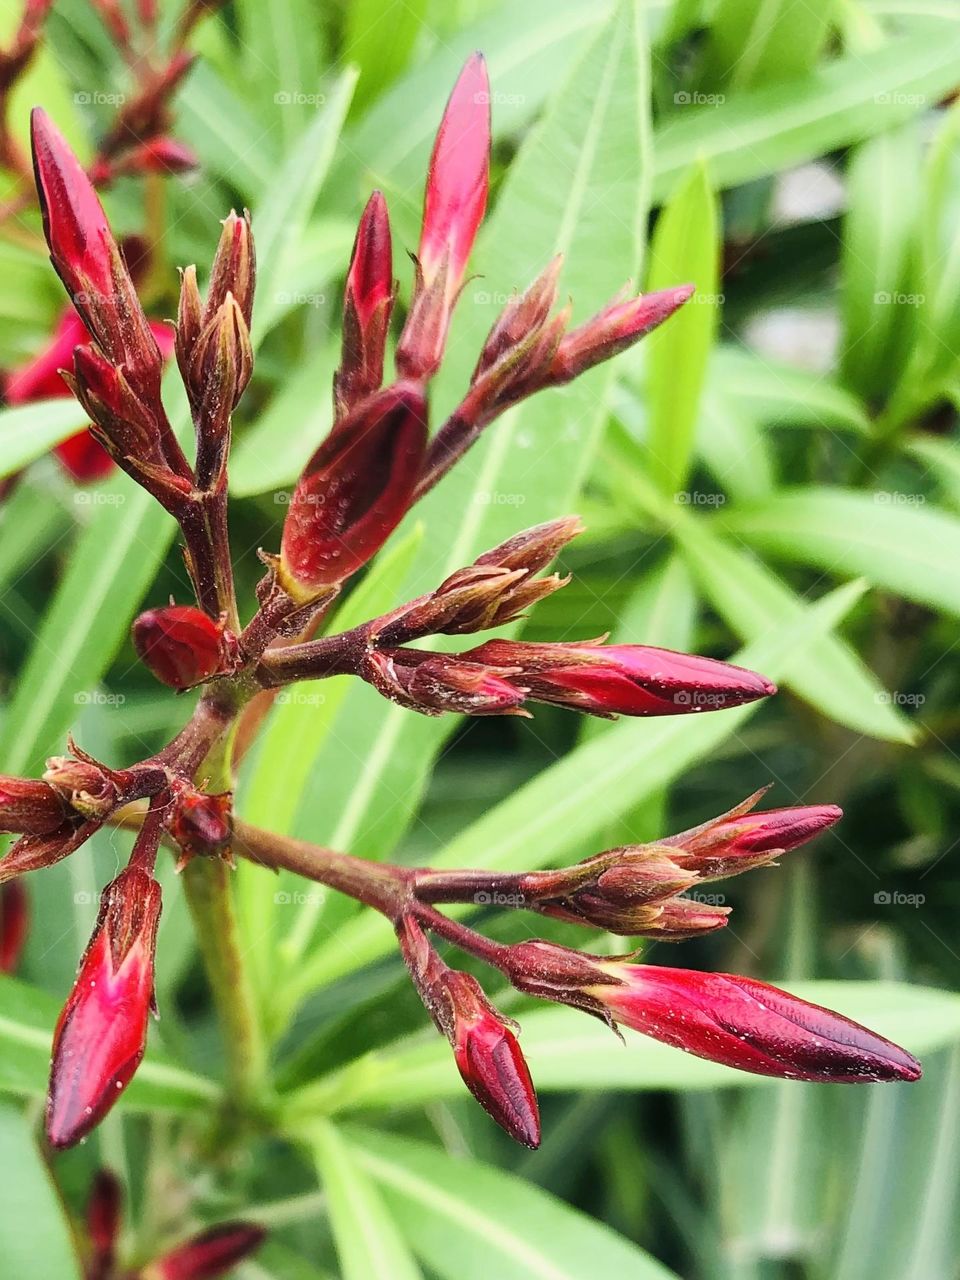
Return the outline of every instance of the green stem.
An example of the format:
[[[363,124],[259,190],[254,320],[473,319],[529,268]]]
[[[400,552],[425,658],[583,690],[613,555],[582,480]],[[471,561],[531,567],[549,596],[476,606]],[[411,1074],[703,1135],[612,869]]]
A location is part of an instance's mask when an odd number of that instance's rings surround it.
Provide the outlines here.
[[[191,860],[183,872],[184,886],[205,968],[225,1040],[229,1086],[233,1099],[241,1109],[257,1111],[268,1098],[270,1089],[268,1053],[259,1020],[254,994],[244,962],[230,881],[231,869],[221,859],[198,857]]]

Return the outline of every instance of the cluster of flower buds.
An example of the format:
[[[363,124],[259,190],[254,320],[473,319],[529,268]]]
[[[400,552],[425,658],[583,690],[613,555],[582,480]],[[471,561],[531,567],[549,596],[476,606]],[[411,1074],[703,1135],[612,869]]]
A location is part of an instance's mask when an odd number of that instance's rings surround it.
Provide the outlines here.
[[[566,580],[545,570],[581,528],[572,516],[518,534],[447,578],[437,589],[349,631],[308,640],[310,629],[345,580],[370,560],[411,507],[508,403],[568,380],[635,341],[690,296],[686,286],[638,299],[618,299],[571,333],[564,312],[553,316],[559,260],[506,309],[487,339],[462,406],[429,439],[427,389],[442,357],[451,317],[488,195],[490,90],[480,55],[469,60],[451,96],[430,162],[414,293],[396,352],[397,381],[383,386],[387,329],[395,296],[387,204],[375,193],[362,217],[347,278],[341,363],[334,380],[334,423],[296,484],[276,555],[258,589],[259,610],[240,629],[227,530],[226,479],[232,412],[250,377],[255,257],[249,218],[232,214],[225,222],[204,302],[192,267],[183,274],[175,352],[193,413],[198,453],[191,467],[169,427],[160,397],[162,353],[88,177],[43,113],[34,116],[34,160],[51,258],[91,339],[74,350],[72,385],[111,456],[179,519],[198,605],[149,609],[133,626],[135,650],[157,677],[176,690],[205,685],[189,723],[160,753],[123,771],[111,770],[77,749],[51,760],[42,781],[0,778],[0,826],[21,836],[0,866],[0,881],[63,858],[127,804],[149,800],[129,862],[103,894],[99,920],[55,1035],[47,1118],[52,1145],[66,1147],[88,1133],[123,1091],[144,1054],[161,892],[152,870],[164,834],[186,858],[232,858],[230,775],[211,794],[203,762],[229,755],[232,731],[256,695],[296,680],[351,673],[421,714],[523,714],[528,701],[553,704],[596,716],[696,713],[736,706],[775,692],[764,676],[713,659],[597,640],[553,645],[494,638],[454,655],[415,646],[429,636],[471,634],[514,621]],[[325,850],[326,881],[384,912],[395,926],[413,980],[471,1091],[509,1134],[533,1147],[540,1140],[536,1098],[512,1025],[491,1006],[475,979],[445,966],[425,934],[433,931],[500,969],[519,990],[586,1010],[717,1061],[768,1074],[815,1080],[916,1079],[920,1068],[908,1054],[855,1024],[749,979],[666,969],[595,957],[545,942],[499,945],[437,911],[434,903],[498,901],[627,936],[677,940],[723,926],[726,910],[685,895],[694,885],[764,865],[836,821],[840,810],[826,806],[755,812],[756,795],[718,819],[653,845],[610,849],[568,869],[495,876],[473,871],[432,872],[377,865]],[[152,1265],[146,1274],[175,1280],[208,1275],[233,1256],[229,1234],[204,1236]]]
[[[95,1174],[87,1206],[85,1280],[214,1280],[231,1272],[233,1268],[256,1252],[265,1238],[265,1230],[253,1223],[239,1221],[226,1222],[202,1231],[161,1254],[134,1271],[120,1265],[118,1255],[123,1213],[123,1190],[118,1180],[108,1169],[101,1169]]]
[[[921,1068],[906,1051],[848,1019],[750,978],[630,963],[631,957],[602,958],[542,940],[501,946],[437,914],[433,903],[502,904],[625,935],[674,942],[725,925],[728,909],[681,896],[695,886],[766,865],[831,826],[842,814],[836,806],[807,806],[756,812],[760,791],[720,817],[655,844],[614,848],[563,869],[511,874],[476,871],[422,871],[414,874],[413,893],[427,907],[422,921],[500,970],[520,992],[589,1012],[616,1029],[618,1023],[701,1057],[758,1074],[811,1081],[850,1082],[918,1079]],[[405,959],[426,1006],[454,1046],[459,1070],[473,1093],[505,1131],[530,1144],[533,1127],[516,1133],[515,1099],[523,1097],[527,1116],[536,1117],[535,1099],[516,1039],[510,1034],[510,1072],[497,1067],[505,1059],[492,1030],[504,1021],[469,977],[450,973],[416,926],[402,922]],[[468,1031],[473,1032],[469,1057],[458,1046]],[[466,993],[460,1002],[447,996],[449,991]]]

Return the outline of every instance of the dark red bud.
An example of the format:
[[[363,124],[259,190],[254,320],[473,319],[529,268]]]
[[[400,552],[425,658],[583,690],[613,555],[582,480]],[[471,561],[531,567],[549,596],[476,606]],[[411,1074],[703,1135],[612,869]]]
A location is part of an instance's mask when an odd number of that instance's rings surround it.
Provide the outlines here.
[[[427,407],[420,387],[401,381],[365,399],[335,427],[311,459],[296,486],[283,529],[279,575],[283,587],[293,598],[304,602],[346,579],[374,555],[403,517],[410,504],[422,466],[427,438]]]
[[[165,826],[180,847],[185,858],[196,856],[214,856],[229,860],[232,835],[232,792],[208,794],[185,784],[176,790],[165,819]]]
[[[116,1246],[120,1231],[123,1201],[123,1190],[119,1181],[108,1169],[100,1169],[95,1176],[87,1207],[87,1224],[92,1254],[89,1267],[90,1280],[111,1280],[115,1258]]]
[[[338,420],[345,416],[359,400],[380,388],[382,382],[385,346],[394,298],[393,288],[391,236],[386,203],[381,193],[376,190],[371,196],[361,218],[354,244],[345,290],[341,363],[334,380],[335,413]]]
[[[193,606],[169,606],[145,611],[133,622],[132,635],[134,647],[139,657],[160,681],[177,690],[183,690],[206,681],[229,665],[231,638],[221,624]]]
[[[250,1223],[232,1222],[217,1225],[192,1238],[148,1265],[143,1274],[143,1280],[211,1280],[228,1274],[239,1263],[256,1252],[266,1237],[266,1229]]]
[[[567,382],[599,363],[607,360],[632,345],[666,320],[695,293],[695,285],[683,285],[624,301],[615,300],[584,324],[563,337],[552,360],[548,376],[551,382]]]
[[[617,1020],[643,1033],[709,1060],[757,1074],[821,1082],[854,1083],[881,1081],[915,1081],[922,1075],[919,1063],[905,1050],[847,1018],[761,982],[741,976],[599,961],[599,967],[616,982],[595,987],[592,992]]]
[[[48,834],[56,830],[63,824],[67,811],[60,793],[46,782],[0,775],[0,831],[6,832],[39,835]]]

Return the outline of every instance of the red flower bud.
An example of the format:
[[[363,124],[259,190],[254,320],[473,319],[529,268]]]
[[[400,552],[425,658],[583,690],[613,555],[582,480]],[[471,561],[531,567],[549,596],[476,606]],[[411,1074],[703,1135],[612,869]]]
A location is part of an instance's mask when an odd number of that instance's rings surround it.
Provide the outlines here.
[[[0,831],[36,835],[49,834],[61,827],[67,815],[67,811],[60,794],[48,782],[0,775]]]
[[[262,1244],[266,1236],[265,1228],[249,1223],[231,1222],[217,1225],[201,1233],[148,1265],[142,1273],[143,1280],[213,1280],[230,1272],[239,1263],[253,1254]]]
[[[548,381],[555,383],[568,382],[595,365],[609,359],[635,343],[667,319],[695,293],[695,285],[682,285],[623,301],[614,301],[585,323],[562,338],[549,368]]]
[[[411,383],[400,382],[363,400],[343,421],[336,425],[307,465],[293,493],[283,530],[279,574],[284,589],[302,603],[349,577],[376,553],[407,511],[422,465],[427,438],[426,403],[421,391]]]
[[[922,1072],[919,1063],[903,1049],[849,1019],[758,981],[734,975],[707,973],[655,966],[600,962],[600,968],[615,981],[591,990],[615,1018],[640,1032],[699,1056],[753,1073],[809,1081],[848,1083],[918,1080]]]
[[[140,305],[132,279],[127,271],[99,200],[83,168],[63,138],[42,110],[36,107],[31,116],[34,165],[45,234],[53,263],[85,324],[111,362],[120,367],[137,392],[151,404],[159,398],[161,354]]]
[[[183,783],[175,790],[172,803],[167,812],[164,824],[183,852],[182,862],[194,856],[215,856],[230,861],[230,845],[232,837],[232,793],[207,794]]]
[[[91,1130],[110,1109],[131,1080],[143,1056],[154,987],[154,951],[161,904],[160,884],[143,867],[129,866],[104,890],[97,925],[81,964],[75,985],[55,1030],[47,1113],[47,1134],[54,1148],[71,1147]]]
[[[394,303],[391,236],[387,207],[382,193],[374,190],[363,212],[355,239],[345,288],[341,365],[334,378],[334,399],[336,419],[343,418],[359,400],[378,389],[382,384],[384,356],[390,316]]]
[[[467,263],[486,205],[489,181],[490,127],[490,90],[483,56],[477,52],[467,61],[450,96],[434,145],[427,179],[414,299],[396,353],[397,367],[408,377],[429,377],[440,364],[452,309],[461,288]]]
[[[724,878],[773,861],[776,857],[805,843],[842,818],[842,810],[836,805],[804,806],[756,812],[751,811],[764,792],[759,791],[729,812],[696,828],[664,839],[661,843],[671,849],[671,856],[678,865],[693,871],[703,880]]]
[[[183,690],[204,682],[231,665],[234,639],[221,624],[193,606],[169,606],[145,611],[133,622],[132,635],[134,647],[141,660],[161,682],[177,690]]]
[[[723,709],[771,695],[777,687],[757,673],[716,660],[638,645],[603,646],[594,642],[571,644],[536,644],[493,639],[461,656],[470,661],[518,669],[518,682],[529,688],[529,698],[604,717],[620,714],[638,716],[665,715]]]
[[[0,972],[10,974],[15,972],[26,940],[29,927],[29,904],[25,888],[18,879],[0,885]]]
[[[446,1035],[454,1051],[455,1060],[464,1082],[489,1115],[514,1139],[535,1150],[540,1144],[540,1122],[536,1095],[524,1056],[512,1028],[516,1025],[499,1013],[490,1003],[475,977],[449,968],[432,947],[416,920],[405,916],[398,925],[398,937],[404,958],[421,998],[439,1030]]]

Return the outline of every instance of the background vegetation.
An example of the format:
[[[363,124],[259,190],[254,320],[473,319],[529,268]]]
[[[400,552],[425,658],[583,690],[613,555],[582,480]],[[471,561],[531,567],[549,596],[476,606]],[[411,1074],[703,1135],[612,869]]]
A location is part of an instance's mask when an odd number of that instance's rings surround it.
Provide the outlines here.
[[[83,1147],[57,1160],[58,1198],[33,1140],[52,1027],[124,836],[108,833],[30,883],[33,928],[19,979],[0,978],[1,1255],[36,1280],[74,1280],[67,1225],[102,1162],[127,1181],[139,1247],[197,1221],[254,1216],[273,1232],[245,1280],[579,1279],[596,1274],[705,1280],[922,1280],[960,1275],[960,944],[955,853],[960,822],[960,443],[960,115],[949,99],[960,81],[960,10],[949,0],[622,0],[235,1],[196,31],[200,60],[178,97],[177,133],[199,153],[198,173],[167,183],[147,233],[162,232],[150,313],[174,314],[177,264],[208,261],[229,207],[251,207],[262,266],[255,317],[258,369],[240,411],[232,471],[235,542],[248,601],[259,572],[256,546],[276,547],[289,486],[328,426],[342,276],[361,203],[373,184],[386,191],[400,246],[414,247],[428,144],[459,66],[474,47],[486,52],[492,80],[497,186],[436,399],[451,405],[496,310],[560,249],[577,320],[631,279],[653,286],[695,280],[697,298],[638,350],[501,421],[397,534],[335,619],[338,628],[425,588],[518,528],[577,509],[589,528],[566,558],[575,580],[526,624],[527,638],[615,637],[732,656],[780,680],[778,699],[703,718],[593,725],[546,707],[531,722],[423,720],[342,679],[282,695],[248,761],[237,804],[244,818],[367,856],[523,868],[691,826],[773,780],[772,803],[840,802],[847,818],[809,851],[733,886],[734,924],[718,937],[650,957],[777,980],[874,1026],[925,1058],[921,1084],[857,1090],[753,1080],[634,1037],[627,1047],[565,1008],[525,1013],[523,1042],[544,1101],[544,1147],[534,1155],[512,1147],[472,1102],[406,981],[384,928],[353,904],[242,866],[236,881],[246,944],[282,1090],[314,1142],[205,1146],[221,1055],[182,897],[165,895],[154,1049],[124,1103]],[[174,699],[136,665],[128,623],[144,604],[189,597],[171,521],[123,477],[78,491],[44,453],[83,420],[67,405],[0,414],[2,471],[27,470],[0,514],[0,685],[3,770],[36,771],[71,730],[86,749],[114,761],[143,757],[186,720],[190,695]],[[86,0],[58,0],[45,50],[17,94],[12,118],[24,137],[28,105],[40,101],[83,153],[129,85],[100,21]],[[44,344],[63,302],[39,242],[0,230],[0,365],[13,369]],[[109,191],[107,206],[120,230],[143,231],[143,188],[131,180]],[[545,930],[519,915],[497,923],[518,937]]]

